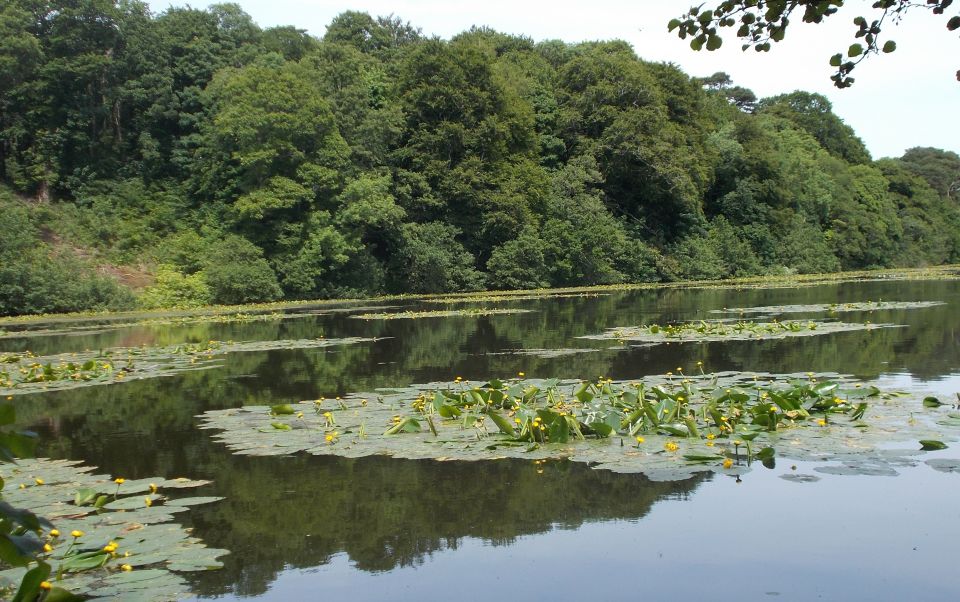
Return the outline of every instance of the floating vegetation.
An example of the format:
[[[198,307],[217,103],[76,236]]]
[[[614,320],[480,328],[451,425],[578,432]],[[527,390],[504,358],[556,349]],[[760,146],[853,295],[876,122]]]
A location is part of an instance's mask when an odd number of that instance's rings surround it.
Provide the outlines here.
[[[734,308],[725,308],[718,310],[711,310],[712,313],[761,314],[811,313],[868,312],[886,310],[898,310],[928,308],[945,305],[945,302],[935,301],[899,302],[894,301],[860,302],[829,304],[807,304]]]
[[[0,331],[0,338],[14,338],[48,336],[65,335],[81,335],[96,334],[118,329],[145,326],[176,326],[209,323],[225,324],[232,323],[249,323],[305,317],[310,314],[273,312],[269,313],[245,313],[240,312],[227,314],[206,314],[182,316],[153,317],[129,321],[118,321],[96,324],[87,324],[57,328],[16,330],[12,331]]]
[[[896,326],[891,324],[869,324],[817,321],[781,321],[775,320],[767,322],[747,321],[706,321],[703,320],[662,325],[654,324],[642,326],[613,328],[600,334],[583,336],[578,338],[601,340],[610,340],[652,343],[680,341],[713,341],[779,339],[800,336],[809,336]]]
[[[54,586],[95,600],[177,600],[192,594],[187,581],[177,573],[207,570],[222,567],[218,559],[227,550],[208,548],[185,528],[173,522],[175,514],[189,510],[191,506],[218,501],[219,497],[179,497],[179,490],[206,485],[207,481],[156,478],[129,480],[91,473],[93,469],[72,461],[40,459],[29,459],[0,467],[0,474],[6,482],[4,501],[46,518],[53,525],[38,536],[28,533],[37,549],[42,549],[41,557],[52,569],[48,580]],[[14,568],[0,572],[0,596],[5,588],[16,589],[27,568]]]
[[[451,317],[458,316],[475,317],[499,314],[506,314],[527,313],[531,311],[526,309],[475,308],[458,310],[416,311],[411,311],[380,313],[366,313],[350,316],[351,318],[365,320],[417,319],[422,318]]]
[[[824,467],[835,473],[888,474],[899,465],[915,463],[916,448],[900,450],[880,449],[893,442],[932,437],[955,439],[960,429],[936,421],[939,410],[924,410],[919,399],[851,381],[836,375],[778,376],[729,373],[684,377],[682,373],[635,382],[532,380],[438,383],[291,404],[210,411],[202,415],[203,428],[220,430],[216,437],[237,453],[253,455],[282,455],[298,452],[351,457],[384,454],[402,458],[448,460],[489,460],[510,457],[534,460],[565,458],[618,472],[641,472],[655,480],[678,479],[703,470],[741,475],[755,461],[771,467],[778,456],[804,460],[841,462],[840,467]]]
[[[539,349],[534,348],[530,349],[513,349],[496,352],[485,353],[486,356],[507,355],[519,355],[532,356],[545,359],[549,359],[574,355],[585,353],[593,353],[601,350],[592,348],[569,348],[547,349]]]
[[[72,388],[81,386],[102,385],[175,374],[185,371],[214,368],[220,365],[216,360],[229,353],[268,351],[282,349],[309,349],[369,342],[376,339],[353,337],[352,338],[274,340],[239,342],[209,341],[205,343],[154,347],[123,347],[94,352],[70,353],[48,356],[36,356],[29,352],[0,354],[0,395]]]
[[[489,294],[434,298],[424,299],[426,303],[445,304],[482,303],[498,303],[520,301],[571,298],[579,298],[608,296],[612,293],[592,293],[588,292],[580,293],[572,293],[552,294],[548,292],[540,294]]]

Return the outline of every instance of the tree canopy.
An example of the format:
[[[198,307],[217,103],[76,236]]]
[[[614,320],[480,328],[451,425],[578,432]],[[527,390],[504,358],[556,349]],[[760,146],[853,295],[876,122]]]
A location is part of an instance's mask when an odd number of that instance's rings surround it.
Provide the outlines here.
[[[352,10],[334,18],[322,39],[291,26],[263,29],[233,3],[151,13],[143,3],[125,0],[10,0],[0,5],[0,213],[9,242],[2,247],[0,314],[132,304],[131,287],[140,292],[140,305],[222,303],[397,293],[580,285],[931,264],[960,260],[960,160],[955,153],[918,147],[898,159],[874,161],[862,142],[822,95],[798,91],[761,99],[722,73],[693,78],[673,65],[644,61],[624,42],[539,42],[477,26],[446,40],[428,37],[396,16],[376,17]],[[777,23],[802,3],[783,3]],[[694,19],[708,30],[717,13]],[[746,8],[755,12],[774,3],[756,2]]]

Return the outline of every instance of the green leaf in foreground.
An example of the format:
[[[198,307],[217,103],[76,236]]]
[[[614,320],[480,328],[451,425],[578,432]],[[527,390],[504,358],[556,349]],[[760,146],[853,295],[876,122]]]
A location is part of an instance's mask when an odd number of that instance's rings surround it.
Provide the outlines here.
[[[949,447],[941,441],[937,440],[932,440],[928,439],[926,440],[920,440],[921,449],[927,451],[933,451],[946,449]]]

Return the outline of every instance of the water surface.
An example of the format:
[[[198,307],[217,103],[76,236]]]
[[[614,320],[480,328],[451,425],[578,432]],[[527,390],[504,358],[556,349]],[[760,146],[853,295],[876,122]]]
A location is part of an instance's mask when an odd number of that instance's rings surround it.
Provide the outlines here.
[[[159,474],[214,480],[204,495],[223,495],[224,501],[195,509],[188,519],[206,544],[231,550],[222,570],[191,576],[200,598],[283,600],[306,599],[425,599],[554,598],[753,599],[949,599],[959,597],[960,475],[931,470],[922,459],[960,457],[960,446],[925,455],[894,478],[817,474],[809,464],[781,460],[773,470],[757,468],[742,479],[703,475],[677,482],[652,482],[639,475],[618,475],[560,461],[541,466],[518,460],[464,463],[365,458],[235,456],[197,427],[197,415],[209,409],[284,402],[461,377],[469,380],[509,376],[631,379],[704,364],[709,371],[835,372],[953,398],[960,385],[960,286],[956,281],[841,282],[793,289],[676,289],[618,292],[603,296],[524,300],[494,305],[534,310],[519,314],[362,322],[342,313],[249,323],[136,326],[67,335],[2,339],[0,350],[51,353],[217,340],[249,341],[367,336],[378,340],[344,347],[228,354],[218,368],[120,384],[17,396],[19,419],[40,432],[42,455],[81,460],[128,479]],[[577,339],[616,326],[717,317],[713,309],[793,304],[881,301],[945,301],[939,307],[841,314],[840,320],[900,324],[904,327],[770,341],[740,341],[621,347],[614,342]],[[514,354],[513,349],[590,348],[593,352],[555,357]],[[443,305],[409,302],[402,310],[438,310]],[[782,476],[815,474],[817,482],[795,482]]]

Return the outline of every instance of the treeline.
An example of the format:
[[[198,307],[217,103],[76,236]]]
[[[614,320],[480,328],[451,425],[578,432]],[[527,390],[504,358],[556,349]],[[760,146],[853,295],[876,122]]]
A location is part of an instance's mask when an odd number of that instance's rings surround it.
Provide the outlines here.
[[[0,222],[0,314],[130,305],[160,306],[417,292],[542,287],[924,265],[960,261],[960,155],[935,149],[911,149],[902,158],[873,161],[863,144],[821,95],[798,92],[760,100],[725,76],[694,79],[672,65],[642,61],[625,42],[540,42],[476,27],[447,41],[428,37],[401,19],[347,11],[334,19],[321,40],[291,26],[262,29],[233,3],[151,14],[143,3],[130,0],[7,0],[0,9]],[[134,298],[125,287],[87,267],[90,263],[149,267],[154,282]]]

